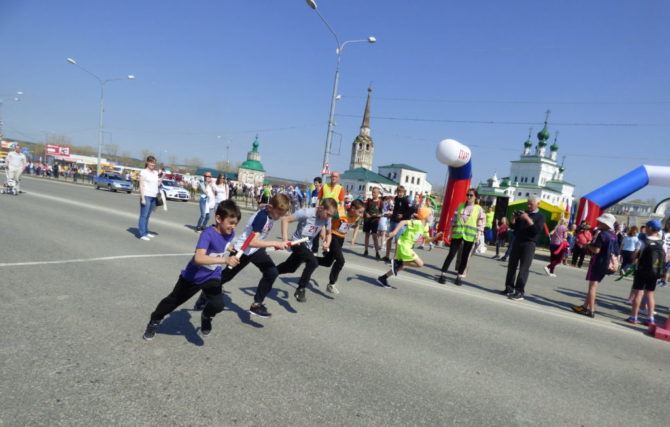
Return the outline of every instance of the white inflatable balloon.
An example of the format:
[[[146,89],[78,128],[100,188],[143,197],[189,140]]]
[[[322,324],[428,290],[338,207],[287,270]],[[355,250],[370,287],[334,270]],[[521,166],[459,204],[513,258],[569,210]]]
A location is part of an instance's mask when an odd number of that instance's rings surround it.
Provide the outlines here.
[[[436,157],[440,162],[449,166],[456,167],[462,166],[468,163],[471,158],[471,152],[468,147],[453,139],[445,139],[440,141],[436,150]]]

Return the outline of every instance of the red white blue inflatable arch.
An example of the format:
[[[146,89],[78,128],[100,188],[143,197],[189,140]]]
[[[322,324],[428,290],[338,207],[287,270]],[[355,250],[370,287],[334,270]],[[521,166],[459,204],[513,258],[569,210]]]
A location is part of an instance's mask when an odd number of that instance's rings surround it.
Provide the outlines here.
[[[436,154],[438,161],[449,166],[449,172],[440,218],[438,225],[437,230],[444,233],[443,237],[444,241],[449,241],[451,222],[451,218],[458,205],[466,200],[466,193],[470,186],[472,175],[471,151],[468,147],[453,139],[446,139],[439,142],[437,147]]]
[[[633,170],[619,178],[587,194],[581,198],[575,220],[579,223],[585,220],[593,226],[596,226],[596,219],[604,210],[632,194],[648,185],[670,187],[670,167],[643,165]]]

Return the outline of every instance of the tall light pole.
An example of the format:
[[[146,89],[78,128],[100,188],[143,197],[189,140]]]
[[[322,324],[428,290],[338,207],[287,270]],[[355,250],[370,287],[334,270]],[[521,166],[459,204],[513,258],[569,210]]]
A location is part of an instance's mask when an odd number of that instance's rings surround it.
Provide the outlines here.
[[[315,0],[305,0],[309,7],[313,9],[324,23],[335,38],[338,47],[336,51],[337,55],[337,61],[332,94],[327,131],[326,141],[325,145],[322,168],[325,168],[329,160],[329,155],[331,150],[336,102],[339,97],[337,94],[339,82],[340,67],[342,51],[347,44],[365,42],[372,43],[376,43],[376,38],[371,36],[366,39],[358,40],[351,40],[340,42],[339,38],[333,29],[323,16],[319,13]]]
[[[127,77],[107,79],[104,80],[92,72],[79,65],[73,58],[66,58],[67,62],[76,66],[96,79],[100,85],[100,104],[99,121],[98,144],[97,164],[96,175],[100,175],[101,171],[101,153],[103,142],[104,104],[104,85],[109,82],[130,79],[134,79],[135,75],[127,75]]]
[[[23,91],[17,91],[15,94],[6,96],[0,98],[0,139],[2,139],[4,135],[3,132],[3,125],[4,123],[2,119],[2,107],[5,101],[10,99],[17,102],[21,100],[20,99],[17,95],[23,95]]]

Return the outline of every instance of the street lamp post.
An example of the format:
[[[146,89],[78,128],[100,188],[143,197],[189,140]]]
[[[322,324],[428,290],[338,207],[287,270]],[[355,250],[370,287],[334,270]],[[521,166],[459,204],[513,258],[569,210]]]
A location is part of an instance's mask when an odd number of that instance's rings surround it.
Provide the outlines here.
[[[308,6],[314,10],[335,38],[338,47],[336,51],[337,55],[337,61],[332,94],[327,131],[326,141],[325,145],[322,168],[325,168],[329,160],[329,155],[331,150],[336,102],[339,97],[337,94],[338,89],[341,59],[342,51],[347,44],[365,42],[372,43],[376,43],[376,38],[371,36],[366,39],[358,40],[349,40],[341,43],[338,36],[330,25],[318,10],[315,0],[306,0]]]
[[[96,176],[99,176],[101,172],[101,152],[103,143],[104,115],[104,85],[109,82],[130,79],[134,79],[135,75],[127,75],[127,77],[107,79],[104,80],[92,72],[79,65],[73,58],[66,58],[67,62],[76,66],[85,72],[93,76],[100,84],[100,102],[99,121],[98,146]]]
[[[6,96],[0,98],[0,138],[1,140],[4,136],[3,131],[3,125],[4,123],[2,119],[2,109],[3,105],[6,100],[10,99],[17,102],[21,100],[20,99],[17,95],[23,95],[23,91],[17,91],[15,94]]]

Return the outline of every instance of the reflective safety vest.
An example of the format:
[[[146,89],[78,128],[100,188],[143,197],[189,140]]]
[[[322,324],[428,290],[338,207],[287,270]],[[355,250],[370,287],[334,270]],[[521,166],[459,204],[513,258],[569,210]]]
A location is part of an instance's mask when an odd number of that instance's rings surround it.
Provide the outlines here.
[[[339,197],[342,190],[342,188],[340,184],[336,184],[335,187],[331,187],[331,184],[325,184],[322,188],[322,199],[332,198],[333,199],[339,204],[340,202]]]
[[[491,211],[486,213],[486,227],[491,228],[492,228],[494,217],[495,213]]]
[[[458,208],[456,214],[456,222],[453,228],[452,239],[462,239],[466,241],[473,242],[476,240],[478,232],[477,224],[482,207],[478,205],[474,205],[470,215],[464,223],[460,217],[466,204],[461,203]]]

